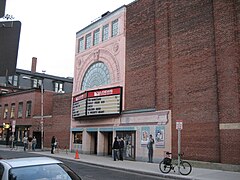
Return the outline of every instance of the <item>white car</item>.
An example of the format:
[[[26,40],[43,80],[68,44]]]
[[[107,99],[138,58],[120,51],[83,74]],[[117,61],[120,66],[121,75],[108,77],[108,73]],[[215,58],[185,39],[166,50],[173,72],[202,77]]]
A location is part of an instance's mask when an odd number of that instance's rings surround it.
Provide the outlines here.
[[[0,160],[0,179],[3,180],[56,180],[81,180],[81,178],[74,172],[62,162],[52,158],[46,157],[30,157],[26,158],[3,159]]]

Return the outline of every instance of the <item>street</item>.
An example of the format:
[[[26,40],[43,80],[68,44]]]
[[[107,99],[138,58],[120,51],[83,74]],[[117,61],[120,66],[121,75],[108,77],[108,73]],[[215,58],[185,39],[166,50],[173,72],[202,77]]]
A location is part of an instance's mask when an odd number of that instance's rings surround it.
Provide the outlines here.
[[[73,170],[84,180],[113,180],[111,179],[118,180],[131,180],[135,179],[142,180],[148,179],[149,180],[163,179],[164,180],[166,178],[162,178],[146,175],[129,172],[114,169],[106,168],[98,166],[91,165],[77,161],[59,158],[55,158],[63,162],[67,165]],[[0,156],[3,158],[25,157],[38,157],[43,155],[41,155],[28,152],[12,151],[4,151],[0,150]]]

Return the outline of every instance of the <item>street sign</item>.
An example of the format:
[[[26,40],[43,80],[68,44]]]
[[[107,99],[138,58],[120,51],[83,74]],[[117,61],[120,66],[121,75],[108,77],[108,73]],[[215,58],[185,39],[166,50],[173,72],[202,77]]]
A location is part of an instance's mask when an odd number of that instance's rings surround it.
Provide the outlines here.
[[[176,120],[176,129],[178,130],[182,130],[183,128],[183,121],[181,120]]]

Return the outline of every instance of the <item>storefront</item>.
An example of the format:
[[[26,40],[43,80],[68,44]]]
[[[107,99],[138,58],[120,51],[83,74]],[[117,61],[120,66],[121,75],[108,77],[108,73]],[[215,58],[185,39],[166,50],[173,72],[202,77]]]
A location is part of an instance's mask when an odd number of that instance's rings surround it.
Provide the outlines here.
[[[14,145],[22,145],[22,141],[24,136],[28,136],[30,129],[31,126],[29,125],[25,126],[21,125],[16,125],[15,130],[16,131],[12,132],[12,127],[9,123],[9,126],[4,125],[0,127],[0,144],[9,145],[13,144],[12,143],[12,139],[14,138]]]
[[[171,126],[170,111],[160,111],[156,112],[145,112],[140,113],[124,114],[118,117],[105,119],[92,119],[87,121],[80,121],[83,127],[75,128],[71,128],[71,138],[72,136],[71,150],[74,151],[78,150],[80,153],[87,154],[93,154],[107,156],[112,156],[112,145],[114,137],[117,137],[119,141],[122,137],[124,141],[124,159],[133,160],[138,160],[147,161],[147,145],[148,139],[150,134],[152,134],[155,140],[154,149],[154,157],[155,161],[157,161],[164,156],[164,151],[171,151]],[[96,127],[87,127],[94,125]]]

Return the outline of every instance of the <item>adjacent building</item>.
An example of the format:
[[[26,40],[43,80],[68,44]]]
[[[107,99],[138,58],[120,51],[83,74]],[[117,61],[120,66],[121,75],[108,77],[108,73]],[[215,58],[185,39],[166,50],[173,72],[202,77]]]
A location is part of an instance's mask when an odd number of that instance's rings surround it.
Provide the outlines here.
[[[15,76],[0,77],[0,131],[0,144],[4,144],[11,145],[13,137],[17,146],[23,146],[23,136],[31,137],[35,136],[37,140],[37,148],[41,148],[42,140],[44,148],[51,148],[51,140],[52,136],[56,137],[59,143],[60,148],[69,148],[71,116],[71,100],[73,79],[54,76],[43,73],[36,72],[36,68],[37,58],[32,58],[32,67],[31,71],[17,69]],[[41,137],[43,132],[43,140]]]
[[[62,77],[50,75],[48,74],[44,71],[40,73],[36,72],[37,62],[37,58],[33,56],[32,60],[31,71],[20,69],[16,69],[16,73],[13,75],[0,76],[0,86],[10,87],[20,89],[39,88],[43,82],[44,88],[46,90],[47,90],[59,93],[72,93],[73,79],[72,77]],[[4,87],[3,90],[4,92]]]
[[[71,142],[70,148],[79,150],[83,153],[102,155],[112,155],[111,145],[114,137],[123,138],[125,142],[125,158],[130,159],[147,161],[147,151],[146,144],[150,133],[155,137],[154,153],[154,160],[157,161],[163,157],[165,151],[171,151],[176,158],[177,152],[177,137],[176,122],[183,122],[181,133],[182,138],[181,149],[185,154],[186,159],[202,161],[236,164],[240,163],[240,112],[239,95],[240,21],[240,3],[236,1],[212,1],[206,0],[184,1],[175,1],[137,0],[130,4],[119,8],[112,12],[107,12],[99,19],[76,33],[76,52],[72,102]]]

